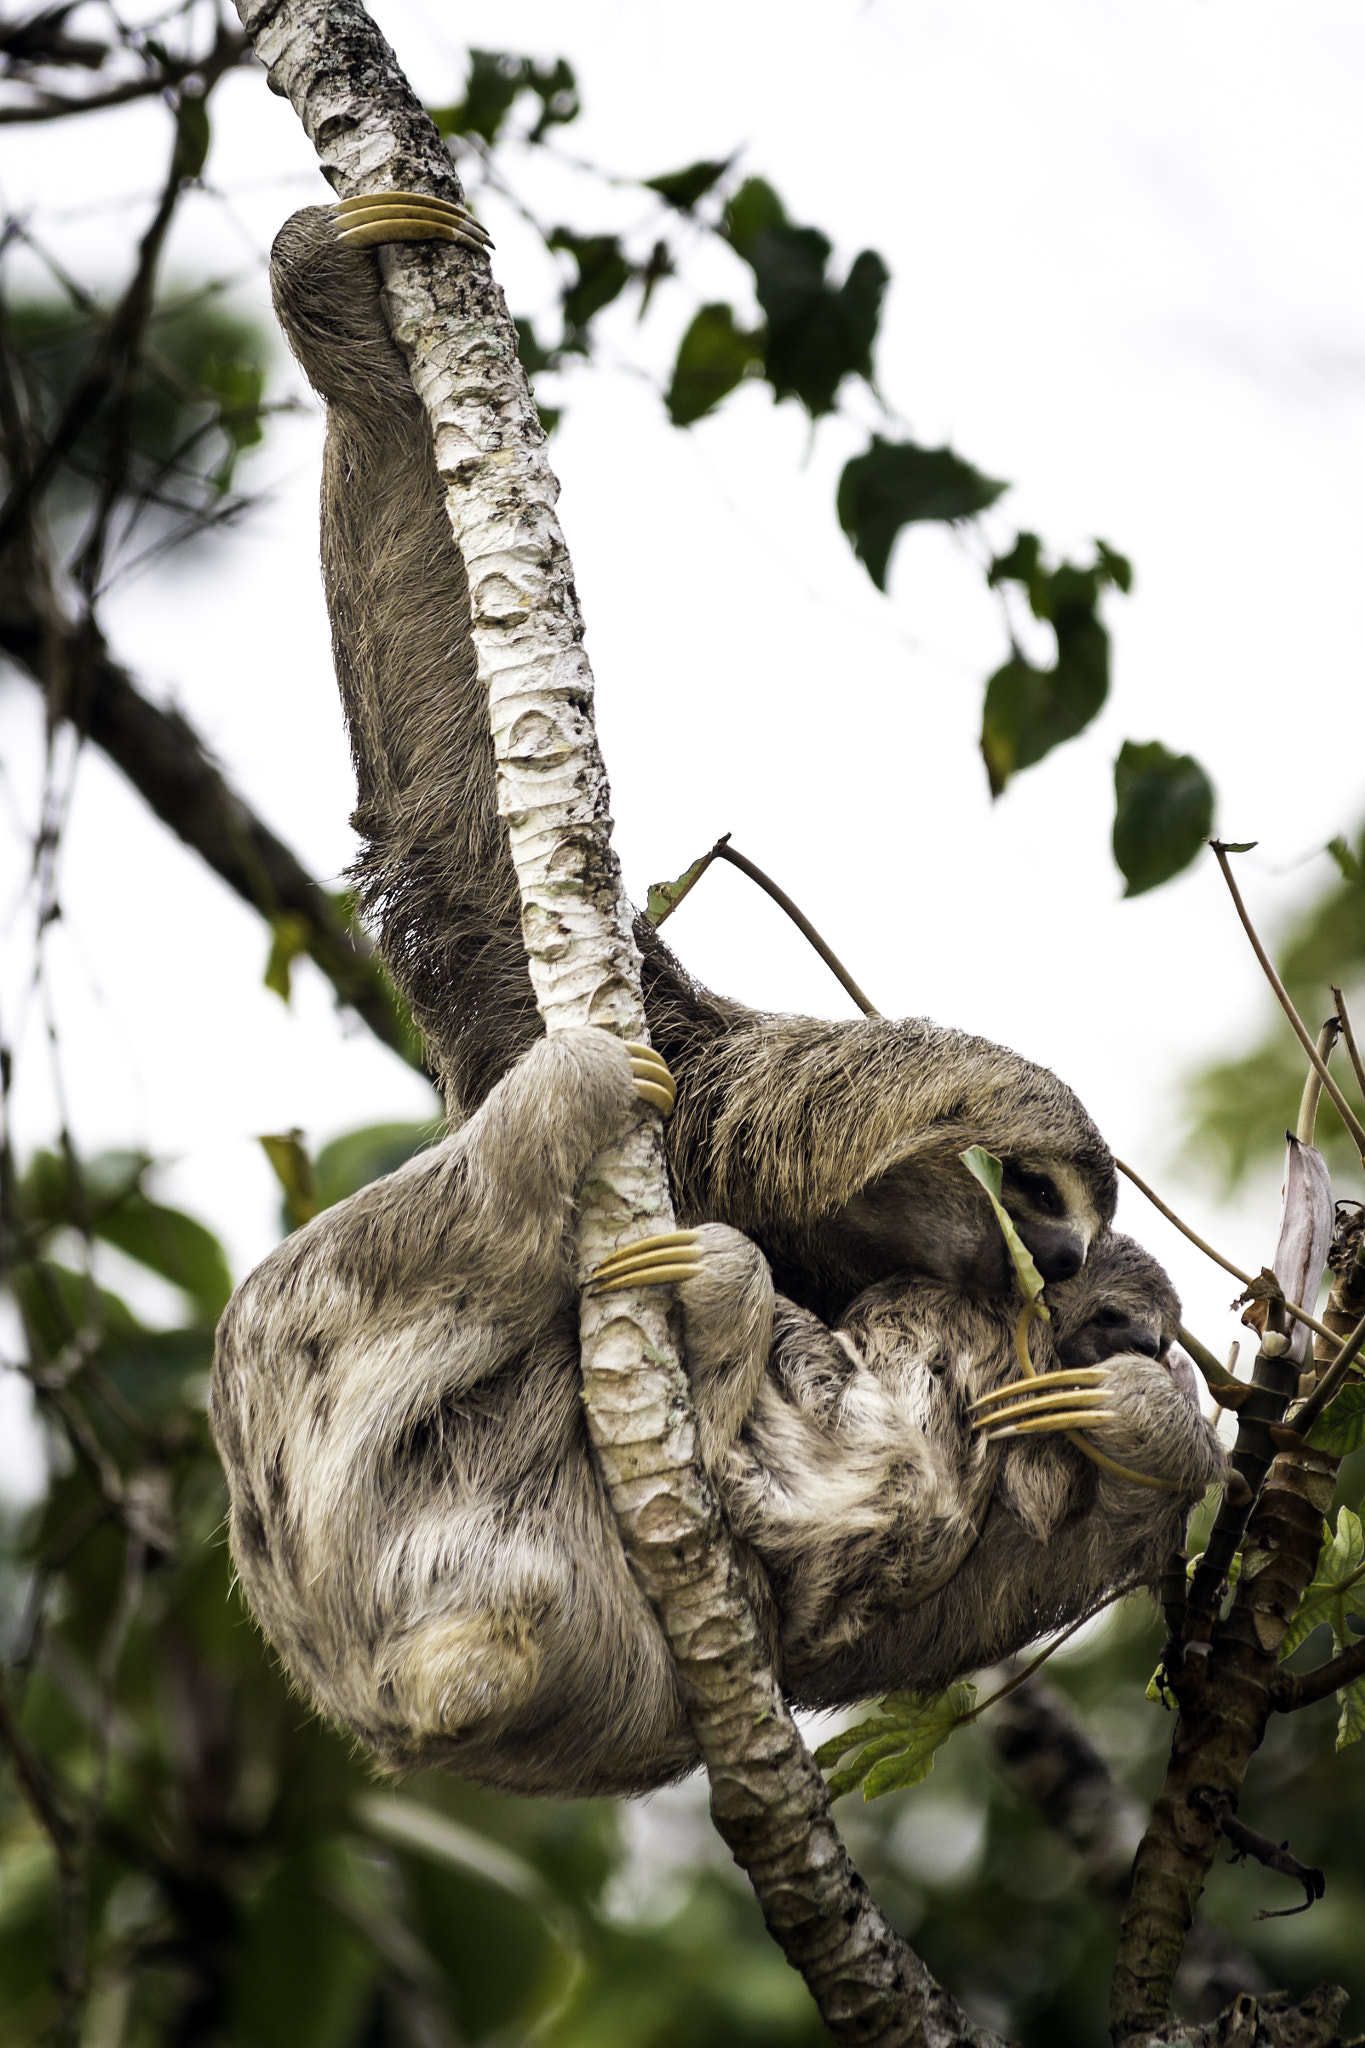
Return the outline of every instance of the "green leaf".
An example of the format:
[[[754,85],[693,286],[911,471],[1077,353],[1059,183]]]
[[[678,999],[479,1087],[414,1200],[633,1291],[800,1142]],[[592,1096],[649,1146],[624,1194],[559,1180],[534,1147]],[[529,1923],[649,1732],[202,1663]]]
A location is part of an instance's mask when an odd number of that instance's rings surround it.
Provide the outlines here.
[[[1083,651],[1084,659],[1044,670],[1017,653],[988,679],[984,706],[981,743],[992,795],[999,796],[1015,773],[1042,760],[1054,747],[1078,735],[1102,708],[1108,688],[1108,647],[1103,628],[1095,624],[1091,645]],[[1083,652],[1073,636],[1072,654]]]
[[[866,249],[854,261],[843,284],[836,287],[826,276],[831,244],[819,230],[792,225],[774,190],[760,179],[747,180],[727,205],[723,232],[753,273],[756,295],[768,322],[764,370],[777,400],[794,395],[815,419],[833,410],[839,386],[851,374],[872,382],[874,346],[889,272],[879,255]]]
[[[1345,1385],[1312,1427],[1307,1440],[1310,1445],[1342,1458],[1360,1449],[1365,1443],[1365,1384],[1358,1381]]]
[[[466,93],[462,102],[429,110],[441,134],[477,135],[490,145],[497,143],[506,118],[523,92],[531,92],[540,101],[540,112],[524,139],[539,144],[551,127],[574,121],[581,108],[575,75],[570,65],[562,57],[549,64],[511,53],[471,49]]]
[[[1112,548],[1102,540],[1096,540],[1095,544],[1098,563],[1114,587],[1124,594],[1131,593],[1133,581],[1133,571],[1130,559]]]
[[[682,337],[666,400],[670,422],[677,427],[688,426],[714,409],[744,378],[763,366],[763,335],[740,328],[730,305],[715,303],[701,307]]]
[[[69,1227],[112,1245],[143,1266],[183,1290],[193,1299],[204,1321],[216,1321],[232,1289],[227,1261],[218,1239],[194,1217],[149,1199],[141,1184],[149,1163],[144,1155],[120,1151],[101,1154],[75,1165],[59,1154],[43,1151],[32,1157],[19,1184],[19,1211],[26,1225],[48,1231]]]
[[[306,1843],[275,1863],[264,1884],[250,1898],[239,1933],[229,2039],[251,2043],[253,2048],[348,2048],[356,2040],[355,2015],[364,2010],[381,1958],[350,1917],[329,1898],[328,1878],[341,1850],[339,1843]]]
[[[840,524],[878,589],[885,590],[889,558],[896,539],[907,524],[925,521],[951,522],[973,516],[994,503],[1008,486],[985,476],[947,447],[927,449],[910,442],[892,443],[875,436],[868,450],[845,465],[838,488],[837,511]]]
[[[211,475],[215,495],[224,497],[231,485],[238,457],[246,450],[260,444],[264,437],[262,406],[264,383],[263,366],[248,359],[209,354],[200,366],[200,377],[205,389],[217,399],[219,411],[216,423],[226,445],[222,457]]]
[[[144,1328],[123,1299],[93,1284],[87,1275],[50,1259],[10,1265],[5,1274],[5,1285],[14,1296],[37,1351],[48,1360],[53,1359],[76,1338],[134,1338]]]
[[[1365,1677],[1355,1681],[1340,1692],[1340,1710],[1335,1748],[1339,1751],[1353,1745],[1365,1734]]]
[[[98,1218],[94,1234],[190,1295],[206,1322],[216,1322],[231,1293],[231,1279],[225,1253],[212,1231],[182,1211],[151,1201],[138,1188]]]
[[[288,1133],[260,1135],[259,1140],[283,1192],[286,1229],[293,1230],[310,1220],[320,1211],[312,1163],[302,1143],[302,1132],[296,1129]]]
[[[676,172],[643,181],[646,189],[654,191],[671,207],[685,214],[692,213],[700,199],[710,192],[728,170],[733,158],[722,160],[699,160]]]
[[[875,1718],[861,1723],[826,1742],[816,1753],[816,1761],[823,1769],[854,1748],[860,1753],[829,1778],[829,1796],[834,1799],[862,1784],[866,1801],[919,1783],[932,1770],[934,1754],[971,1713],[976,1701],[976,1688],[970,1681],[959,1681],[937,1696],[905,1692],[893,1694],[881,1702]]]
[[[981,1146],[972,1146],[958,1156],[986,1192],[1006,1241],[1023,1298],[1036,1306],[1038,1313],[1046,1319],[1049,1313],[1040,1300],[1045,1283],[1001,1199],[1003,1173],[1001,1162]]]
[[[1346,1624],[1350,1615],[1365,1615],[1365,1536],[1358,1514],[1343,1506],[1339,1511],[1335,1532],[1325,1524],[1325,1539],[1313,1582],[1306,1590],[1281,1648],[1282,1660],[1292,1654],[1319,1625],[1330,1624],[1338,1654],[1354,1640]]]
[[[1169,880],[1193,861],[1213,830],[1214,791],[1206,773],[1192,756],[1174,754],[1158,741],[1142,744],[1126,741],[1115,763],[1115,814],[1112,837],[1114,859],[1125,879],[1125,897],[1134,897]]]
[[[1089,568],[1066,562],[1048,570],[1036,534],[1020,533],[1009,552],[993,561],[987,578],[992,587],[1010,581],[1022,586],[1034,617],[1053,626],[1058,654],[1051,668],[1032,663],[1016,646],[1011,657],[987,682],[981,742],[993,797],[1001,794],[1014,773],[1041,760],[1052,748],[1080,734],[1103,706],[1109,686],[1109,638],[1097,612],[1100,595],[1106,587],[1130,588],[1132,570],[1126,559],[1100,541]]]
[[[620,295],[636,273],[616,235],[582,235],[560,226],[547,239],[548,248],[564,251],[574,259],[577,274],[561,294],[565,336],[561,347],[585,355],[589,345],[588,328],[593,318]]]
[[[676,908],[716,857],[713,849],[693,862],[678,878],[670,882],[649,884],[645,914],[648,921],[657,927]]]
[[[297,913],[287,912],[275,916],[271,921],[272,939],[266,968],[263,978],[264,986],[279,995],[287,1006],[290,1002],[292,990],[292,966],[295,960],[307,954],[312,929],[310,921]]]
[[[478,1880],[499,1887],[527,1903],[557,1915],[556,1900],[540,1873],[534,1867],[485,1835],[460,1824],[417,1799],[380,1792],[368,1792],[352,1802],[357,1820],[369,1831],[397,1847],[431,1858]]]
[[[1344,837],[1339,835],[1328,842],[1326,850],[1333,858],[1344,880],[1358,885],[1365,881],[1365,868]]]
[[[175,161],[176,174],[183,179],[197,179],[202,172],[208,155],[211,136],[209,115],[205,99],[199,95],[183,92],[175,109],[177,135]]]

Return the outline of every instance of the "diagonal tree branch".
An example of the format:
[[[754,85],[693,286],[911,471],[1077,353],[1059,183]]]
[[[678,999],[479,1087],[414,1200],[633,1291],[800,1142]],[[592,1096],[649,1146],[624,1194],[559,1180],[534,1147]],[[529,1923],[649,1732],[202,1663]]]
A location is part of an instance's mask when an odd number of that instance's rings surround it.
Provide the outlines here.
[[[558,493],[504,303],[481,256],[453,249],[404,247],[383,255],[392,322],[428,411],[454,533],[466,566],[479,674],[489,692],[500,798],[520,881],[524,937],[538,1002],[549,1030],[592,1021],[639,1039],[646,1031],[631,913],[611,846],[607,785],[592,726],[591,685],[569,556],[552,507]],[[850,1863],[831,1818],[825,1786],[781,1698],[714,1494],[694,1461],[696,1423],[668,1312],[647,1291],[585,1297],[581,1327],[587,1417],[628,1555],[653,1600],[672,1647],[711,1784],[714,1821],[754,1885],[771,1931],[804,1976],[834,2037],[847,2042],[991,2046],[886,1924]],[[340,197],[382,188],[461,198],[449,156],[376,27],[355,0],[241,0],[239,10],[275,89],[291,99]],[[584,1190],[579,1246],[582,1271],[642,1226],[668,1229],[672,1219],[658,1120],[652,1115],[595,1161]]]
[[[119,768],[156,816],[202,858],[237,895],[273,926],[282,916],[295,919],[298,944],[330,982],[339,1002],[355,1011],[376,1037],[412,1064],[422,1065],[421,1051],[383,968],[360,929],[347,920],[328,893],[232,787],[181,713],[159,707],[141,693],[127,670],[115,660],[93,619],[71,622],[61,617],[40,565],[30,564],[30,574],[16,574],[18,547],[12,542],[4,578],[0,580],[0,652],[43,691],[51,717],[68,719]]]
[[[1134,1854],[1143,1832],[1147,1813],[1119,1784],[1061,1691],[1036,1676],[1020,1690],[1002,1699],[983,1722],[1011,1780],[1036,1808],[1041,1819],[1075,1852],[1088,1887],[1121,1914],[1129,1895]],[[1211,2017],[1236,1997],[1265,1995],[1272,1987],[1259,1963],[1216,1923],[1206,1918],[1197,1921],[1187,1942],[1175,1986],[1184,2010]]]

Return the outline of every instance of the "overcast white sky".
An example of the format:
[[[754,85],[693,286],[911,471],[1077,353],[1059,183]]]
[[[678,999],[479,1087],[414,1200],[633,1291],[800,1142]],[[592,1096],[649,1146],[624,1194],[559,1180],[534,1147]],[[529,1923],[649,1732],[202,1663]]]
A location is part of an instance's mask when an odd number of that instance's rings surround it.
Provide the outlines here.
[[[833,486],[864,427],[805,419],[752,387],[687,435],[668,430],[657,393],[680,331],[703,297],[743,298],[743,271],[708,249],[639,328],[628,310],[601,323],[609,367],[565,383],[566,423],[551,447],[586,616],[621,854],[632,893],[681,868],[725,829],[801,902],[885,1012],[926,1013],[1010,1043],[1066,1076],[1123,1155],[1147,1167],[1240,1261],[1258,1265],[1273,1247],[1276,1175],[1229,1215],[1174,1167],[1178,1073],[1260,1031],[1266,1003],[1211,866],[1125,905],[1108,851],[1111,759],[1124,738],[1158,738],[1200,756],[1220,787],[1220,828],[1261,845],[1243,868],[1251,905],[1271,930],[1328,877],[1322,843],[1360,819],[1360,580],[1365,362],[1360,242],[1365,16],[1345,0],[1029,0],[875,0],[875,4],[434,5],[395,0],[375,10],[420,93],[457,98],[466,44],[570,58],[586,104],[563,149],[609,169],[647,176],[735,149],[848,259],[871,244],[893,271],[878,360],[883,393],[920,441],[948,440],[991,475],[1014,480],[992,534],[1027,525],[1073,550],[1100,534],[1135,560],[1136,592],[1110,605],[1116,672],[1110,706],[1091,731],[989,804],[976,745],[982,679],[1003,656],[1000,616],[963,546],[937,531],[904,540],[882,599],[837,532]],[[300,1124],[314,1143],[365,1121],[427,1114],[424,1085],[359,1031],[347,1031],[307,968],[289,1012],[263,987],[264,933],[92,752],[81,762],[50,954],[71,1123],[83,1147],[137,1143],[167,1162],[159,1185],[222,1232],[239,1273],[273,1241],[277,1197],[254,1134]],[[316,569],[317,419],[290,419],[242,479],[268,496],[238,536],[122,591],[108,612],[116,648],[151,691],[183,706],[251,800],[319,875],[338,877],[352,855],[350,781]],[[252,74],[219,89],[207,195],[185,205],[169,264],[174,276],[237,275],[244,303],[265,304],[264,251],[286,212],[327,195],[293,113]],[[165,129],[146,107],[2,137],[0,193],[85,275],[123,253],[160,174]],[[20,1143],[49,1138],[56,1101],[32,976],[32,903],[24,873],[39,789],[40,731],[33,691],[16,682],[0,690],[0,1023],[17,1045]],[[777,913],[732,871],[715,870],[669,928],[679,952],[712,985],[764,1005],[845,1014],[843,995]],[[540,213],[582,228],[639,222],[639,199],[544,158],[514,168]],[[1229,1285],[1128,1195],[1119,1218],[1170,1263],[1198,1328],[1225,1344]],[[481,197],[513,309],[532,312],[551,295],[546,260],[508,206]]]

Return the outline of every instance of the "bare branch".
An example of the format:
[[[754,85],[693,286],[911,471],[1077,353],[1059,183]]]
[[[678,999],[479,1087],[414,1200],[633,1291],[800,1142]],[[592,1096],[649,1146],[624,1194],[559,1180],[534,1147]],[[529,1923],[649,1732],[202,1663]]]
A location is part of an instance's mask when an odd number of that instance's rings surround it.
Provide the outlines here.
[[[1342,990],[1333,984],[1331,990],[1344,1043],[1359,1087],[1365,1095],[1365,1063],[1359,1050],[1353,1031]]]
[[[1169,1222],[1207,1256],[1250,1290],[1258,1284],[1255,1277],[1232,1264],[1205,1241],[1166,1204],[1140,1175],[1123,1161],[1115,1158],[1115,1166],[1135,1185]],[[1286,1299],[1283,1305],[1289,1315],[1335,1346],[1340,1342],[1333,1332],[1300,1305]]]
[[[30,125],[107,109],[161,95],[167,90],[210,69],[216,74],[243,62],[250,52],[249,39],[220,25],[215,42],[208,54],[163,62],[147,77],[127,80],[81,97],[34,89],[34,98],[22,105],[0,108],[0,125]]]
[[[1285,1713],[1295,1712],[1317,1703],[1365,1677],[1365,1636],[1347,1650],[1307,1672],[1281,1671],[1272,1695],[1274,1710]]]
[[[1317,1114],[1322,1088],[1322,1075],[1315,1065],[1310,1070],[1305,1082],[1296,1129],[1296,1134],[1301,1144],[1310,1145],[1314,1143]],[[1322,1023],[1317,1040],[1317,1052],[1323,1073],[1327,1070],[1330,1057],[1340,1031],[1340,1020],[1335,1015]]]
[[[1254,928],[1232,873],[1227,855],[1229,850],[1222,842],[1210,841],[1211,847],[1218,861],[1238,915],[1259,962],[1279,1003],[1301,1044],[1324,1089],[1338,1111],[1348,1132],[1365,1162],[1365,1127],[1350,1106],[1319,1054],[1316,1045],[1298,1013]]]
[[[299,919],[306,953],[331,983],[340,1002],[356,1012],[376,1037],[412,1064],[422,1065],[420,1051],[384,972],[363,934],[340,913],[326,891],[230,785],[182,714],[159,707],[141,694],[128,671],[114,660],[94,619],[73,623],[61,618],[39,564],[29,578],[7,579],[0,588],[0,650],[46,692],[51,716],[67,718],[114,762],[160,820],[200,856],[239,897],[271,924],[284,913]],[[70,680],[54,690],[49,680],[54,674]]]
[[[705,856],[696,863],[695,872],[689,871],[689,878],[660,915],[652,919],[657,929],[691,892],[708,866],[718,859],[733,865],[766,892],[791,920],[828,967],[863,1014],[875,1018],[881,1015],[794,900],[767,874],[730,845],[730,833],[719,838]]]

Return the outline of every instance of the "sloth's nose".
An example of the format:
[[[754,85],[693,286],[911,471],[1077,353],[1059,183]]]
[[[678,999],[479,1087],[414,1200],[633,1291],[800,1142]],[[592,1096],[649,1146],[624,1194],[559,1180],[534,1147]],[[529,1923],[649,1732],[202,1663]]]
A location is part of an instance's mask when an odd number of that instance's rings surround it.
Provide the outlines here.
[[[1021,1232],[1045,1283],[1052,1284],[1072,1278],[1083,1265],[1086,1248],[1078,1233],[1072,1230],[1035,1224]]]

